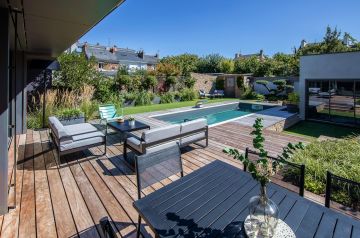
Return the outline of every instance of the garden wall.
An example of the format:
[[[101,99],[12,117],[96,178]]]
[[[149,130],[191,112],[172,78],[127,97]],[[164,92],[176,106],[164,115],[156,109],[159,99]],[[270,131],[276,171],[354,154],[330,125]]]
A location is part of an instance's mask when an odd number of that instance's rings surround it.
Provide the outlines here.
[[[207,74],[191,73],[191,76],[196,79],[196,82],[194,86],[194,90],[198,91],[199,89],[203,90],[207,93],[212,92],[214,89],[215,85],[215,81],[217,77],[217,76]]]

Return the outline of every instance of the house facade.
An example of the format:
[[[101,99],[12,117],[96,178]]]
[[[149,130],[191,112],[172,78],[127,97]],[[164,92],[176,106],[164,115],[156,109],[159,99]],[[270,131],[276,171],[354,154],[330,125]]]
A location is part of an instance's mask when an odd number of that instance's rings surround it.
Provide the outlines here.
[[[355,126],[360,126],[360,69],[359,65],[360,59],[360,51],[354,52],[337,53],[302,56],[300,59],[300,80],[299,84],[300,102],[300,115],[302,119],[306,119],[324,121]]]
[[[129,72],[133,72],[140,69],[147,70],[154,70],[159,61],[159,55],[147,55],[143,50],[137,51],[131,49],[121,48],[115,46],[109,47],[98,45],[100,44],[92,45],[87,43],[79,44],[79,46],[82,50],[82,51],[88,59],[92,57],[96,60],[97,64],[97,69],[105,74],[110,76],[115,75],[120,67],[125,67]]]

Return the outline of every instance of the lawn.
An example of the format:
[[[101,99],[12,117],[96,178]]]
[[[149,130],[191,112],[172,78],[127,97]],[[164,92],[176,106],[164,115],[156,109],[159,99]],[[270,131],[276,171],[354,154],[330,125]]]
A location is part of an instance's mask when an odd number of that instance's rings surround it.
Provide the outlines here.
[[[342,126],[334,125],[326,123],[315,122],[307,121],[302,121],[297,124],[285,130],[284,133],[295,134],[308,137],[317,138],[321,136],[322,135],[330,137],[341,138],[348,136],[350,136],[356,134],[360,134],[360,129],[358,128],[354,128]]]
[[[179,108],[183,107],[194,106],[198,100],[197,98],[197,100],[189,101],[179,102],[164,104],[156,104],[145,106],[128,107],[124,108],[124,113],[125,115],[141,113],[158,111],[170,109]],[[205,104],[215,103],[220,102],[233,101],[237,99],[233,98],[222,98],[220,99],[210,99],[205,102]]]

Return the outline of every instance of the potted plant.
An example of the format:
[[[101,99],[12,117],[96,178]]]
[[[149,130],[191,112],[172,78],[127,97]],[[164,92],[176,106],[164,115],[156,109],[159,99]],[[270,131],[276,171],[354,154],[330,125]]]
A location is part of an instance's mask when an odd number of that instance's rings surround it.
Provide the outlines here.
[[[260,186],[260,194],[250,198],[248,207],[249,209],[249,214],[244,223],[245,230],[250,233],[252,232],[259,235],[256,237],[273,237],[278,221],[279,210],[275,202],[274,202],[267,196],[266,187],[270,180],[271,176],[275,175],[282,163],[291,157],[295,150],[305,148],[301,142],[295,145],[289,143],[288,146],[283,149],[283,153],[278,156],[276,160],[270,159],[267,152],[264,147],[264,143],[265,139],[262,133],[263,126],[262,122],[262,118],[257,118],[253,126],[253,130],[250,134],[254,136],[253,142],[253,146],[257,151],[259,158],[256,160],[249,159],[247,154],[243,155],[237,149],[229,148],[224,148],[224,153],[231,155],[235,159],[240,160],[255,180],[259,182]]]
[[[133,116],[129,116],[128,119],[129,124],[130,126],[134,126],[135,124],[135,118]]]
[[[84,114],[81,110],[77,109],[62,109],[56,113],[56,115],[60,122],[64,125],[71,125],[75,124],[84,123],[85,122],[85,118]]]
[[[293,113],[297,113],[299,110],[299,106],[298,106],[300,99],[299,95],[295,92],[293,92],[288,94],[288,98],[286,102],[287,110],[288,112]]]

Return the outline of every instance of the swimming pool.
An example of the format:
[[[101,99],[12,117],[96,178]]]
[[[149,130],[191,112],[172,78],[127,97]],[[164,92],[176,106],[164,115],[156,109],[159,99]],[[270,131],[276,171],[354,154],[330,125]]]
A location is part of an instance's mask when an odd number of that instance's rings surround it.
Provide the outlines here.
[[[271,108],[274,106],[246,103],[232,103],[230,104],[222,105],[196,109],[192,109],[185,111],[173,113],[169,113],[155,116],[153,118],[171,123],[171,124],[175,124],[183,122],[186,120],[192,120],[200,118],[206,118],[208,122],[208,125],[216,124],[222,122],[244,116],[250,114],[254,112],[260,111]]]

